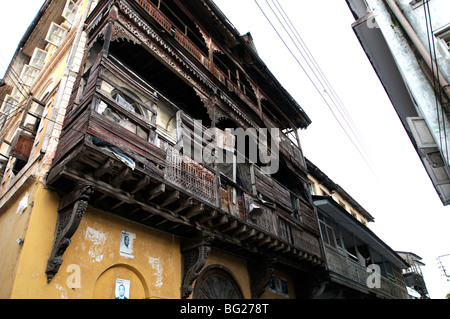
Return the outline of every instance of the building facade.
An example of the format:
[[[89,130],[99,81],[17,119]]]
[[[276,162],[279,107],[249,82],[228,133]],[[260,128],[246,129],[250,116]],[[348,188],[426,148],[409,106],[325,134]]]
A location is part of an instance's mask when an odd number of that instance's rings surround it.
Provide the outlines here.
[[[403,270],[403,275],[410,299],[430,299],[429,295],[424,278],[421,267],[426,265],[422,261],[421,257],[411,252],[396,252],[411,266],[408,268]]]
[[[1,130],[2,180],[0,195],[1,281],[0,298],[310,298],[326,273],[325,258],[314,204],[311,196],[306,164],[296,132],[307,128],[311,121],[302,109],[283,88],[256,53],[250,35],[241,36],[212,1],[145,0],[57,1],[47,0],[22,40],[4,78],[0,93],[3,100]]]
[[[352,26],[356,35],[373,66],[393,105],[434,186],[444,205],[450,204],[449,149],[449,132],[450,66],[450,15],[450,3],[445,0],[346,0],[348,6],[356,20]]]
[[[47,0],[25,34],[0,86],[1,109],[0,158],[1,169],[0,204],[0,280],[0,298],[204,299],[235,298],[402,298],[406,296],[399,269],[410,267],[366,226],[375,219],[346,192],[303,156],[297,131],[312,124],[307,115],[271,73],[257,54],[250,33],[241,36],[212,0],[69,0],[65,1]],[[376,266],[373,274],[366,271],[372,264]]]
[[[315,299],[406,299],[408,295],[402,272],[409,268],[410,264],[394,251],[368,228],[368,223],[374,222],[374,218],[340,186],[336,184],[320,169],[307,159],[307,165],[312,188],[313,200],[317,209],[320,229],[327,265],[328,279],[323,282],[321,288],[316,291]]]

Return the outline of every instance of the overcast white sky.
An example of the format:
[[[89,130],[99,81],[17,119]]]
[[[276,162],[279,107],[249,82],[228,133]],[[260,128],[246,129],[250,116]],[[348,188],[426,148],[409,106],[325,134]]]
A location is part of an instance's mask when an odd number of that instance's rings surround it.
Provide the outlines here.
[[[351,24],[354,20],[344,0],[279,0],[357,126],[373,163],[371,170],[343,131],[322,99],[305,75],[302,69],[282,43],[253,0],[214,0],[241,34],[251,32],[259,54],[272,72],[303,108],[312,120],[310,127],[300,133],[304,154],[335,182],[340,185],[362,205],[376,220],[369,227],[394,250],[413,252],[422,257],[426,265],[423,270],[427,286],[432,298],[444,298],[450,287],[438,266],[436,258],[450,253],[450,207],[444,207],[434,189],[389,100],[351,28]],[[42,4],[42,0],[4,1],[0,15],[0,77],[2,77],[21,38]],[[442,259],[450,273],[450,256]],[[266,1],[258,0],[262,7]]]

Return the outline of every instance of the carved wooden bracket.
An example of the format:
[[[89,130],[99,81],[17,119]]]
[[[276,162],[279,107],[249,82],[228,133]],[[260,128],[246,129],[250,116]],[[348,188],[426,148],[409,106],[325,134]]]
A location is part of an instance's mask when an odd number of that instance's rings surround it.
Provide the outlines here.
[[[58,271],[63,261],[62,257],[65,251],[71,242],[71,238],[77,229],[88,205],[89,200],[94,191],[93,185],[79,184],[75,189],[60,200],[58,211],[58,218],[55,232],[55,236],[52,251],[48,261],[46,271],[47,277],[47,281],[50,282]]]
[[[207,235],[202,235],[197,238],[190,240],[186,240],[182,241],[181,245],[182,265],[182,285],[180,289],[181,291],[181,298],[184,299],[188,298],[191,294],[193,290],[192,284],[197,278],[201,270],[204,266],[206,262],[210,252],[210,248],[211,244],[214,239],[213,236]]]
[[[274,268],[273,264],[277,261],[274,257],[273,259],[267,259],[260,262],[256,262],[248,263],[248,270],[250,278],[251,290],[251,299],[259,299],[262,295],[269,284],[272,276],[274,272]]]

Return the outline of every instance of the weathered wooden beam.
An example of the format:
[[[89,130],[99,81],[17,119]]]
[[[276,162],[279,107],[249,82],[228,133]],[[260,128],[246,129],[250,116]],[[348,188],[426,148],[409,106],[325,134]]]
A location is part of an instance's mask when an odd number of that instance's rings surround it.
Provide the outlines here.
[[[242,225],[242,226],[238,228],[234,233],[233,231],[233,236],[237,236],[241,234],[246,232],[248,229],[247,225]]]
[[[238,227],[238,223],[235,219],[233,222],[231,222],[227,228],[223,230],[224,233],[228,232],[237,228]]]
[[[166,223],[167,222],[169,221],[166,219],[164,219],[155,224],[156,228],[158,226],[160,226]]]
[[[124,204],[125,203],[121,201],[119,202],[115,205],[110,208],[111,210],[115,210],[116,209]]]
[[[108,195],[106,194],[101,194],[97,199],[96,197],[95,202],[99,203],[100,202],[104,200]]]
[[[216,210],[213,210],[203,216],[198,222],[202,224],[206,222],[211,221],[211,219],[212,219],[216,218],[218,214]]]
[[[99,178],[106,174],[109,169],[114,165],[114,160],[110,158],[108,158],[99,168],[98,167],[94,173],[94,177]]]
[[[251,229],[251,230],[246,232],[242,235],[238,237],[239,240],[243,242],[247,241],[248,239],[253,237],[257,235],[257,233],[255,229]]]
[[[281,251],[287,248],[285,247],[288,246],[284,243],[278,242],[280,243],[276,246],[274,250],[277,252]]]
[[[168,196],[160,206],[165,207],[171,204],[180,199],[180,192],[177,190],[175,190]]]
[[[282,253],[284,253],[285,254],[290,252],[292,248],[290,247],[292,246],[287,245],[286,246],[282,251]]]
[[[165,193],[166,189],[166,186],[163,182],[152,189],[149,194],[148,199],[150,201],[156,198]]]
[[[175,213],[179,213],[186,209],[191,207],[195,205],[195,200],[191,197],[188,198],[182,201],[181,202],[179,207],[173,210]]]
[[[257,235],[251,238],[250,237],[248,242],[251,243],[262,240],[264,238],[264,234],[260,232],[258,232]]]
[[[300,251],[298,251],[296,257],[301,260],[302,260],[306,259],[304,258],[304,254]]]
[[[140,220],[142,222],[144,222],[154,217],[155,216],[157,215],[150,213],[149,214],[149,215],[145,217]]]
[[[177,223],[175,224],[171,227],[170,226],[169,231],[172,231],[180,227],[182,225]]]
[[[117,174],[112,178],[111,183],[112,186],[118,188],[120,188],[121,184],[129,177],[131,173],[131,169],[129,167],[125,167]]]
[[[193,217],[198,215],[199,214],[204,212],[205,208],[204,204],[200,204],[190,209],[186,216],[189,220],[190,219]]]
[[[166,218],[171,221],[177,222],[189,226],[193,225],[187,221],[183,219],[178,215],[165,209],[157,208],[152,205],[141,202],[137,200],[132,196],[128,193],[120,189],[114,188],[107,184],[91,177],[87,175],[80,176],[80,172],[76,171],[72,169],[66,169],[61,173],[65,176],[69,178],[86,182],[93,184],[96,190],[107,195],[120,200],[128,204],[140,206],[142,210]]]
[[[133,194],[137,193],[139,191],[149,185],[151,180],[149,176],[145,176],[145,177],[139,180],[132,191],[129,193]]]
[[[271,249],[277,245],[278,245],[278,241],[275,239],[265,248],[270,249]]]
[[[218,228],[223,225],[227,223],[228,223],[229,220],[227,216],[225,215],[223,215],[223,216],[219,218],[217,223],[213,226],[216,228]]]
[[[257,245],[260,246],[264,246],[270,243],[271,243],[272,239],[270,236],[264,236],[264,238],[263,239],[258,241]]]

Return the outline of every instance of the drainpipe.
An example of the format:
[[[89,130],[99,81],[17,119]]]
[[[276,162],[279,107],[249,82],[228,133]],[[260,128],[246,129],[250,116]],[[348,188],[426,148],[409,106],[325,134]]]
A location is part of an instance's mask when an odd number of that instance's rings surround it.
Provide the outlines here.
[[[448,98],[450,99],[450,88],[449,84],[444,76],[438,69],[436,63],[432,59],[428,51],[425,47],[408,21],[394,0],[384,0],[388,5],[404,29],[417,48],[420,54],[423,58],[427,64],[430,70],[434,69],[434,76],[439,79],[439,83],[442,87]]]
[[[70,52],[64,72],[59,85],[58,92],[51,115],[46,131],[41,149],[41,153],[45,154],[47,152],[48,148],[60,109],[61,104],[67,84],[68,79],[71,72],[73,62],[77,51],[84,27],[84,23],[90,10],[93,0],[88,0],[82,19],[73,44]]]

